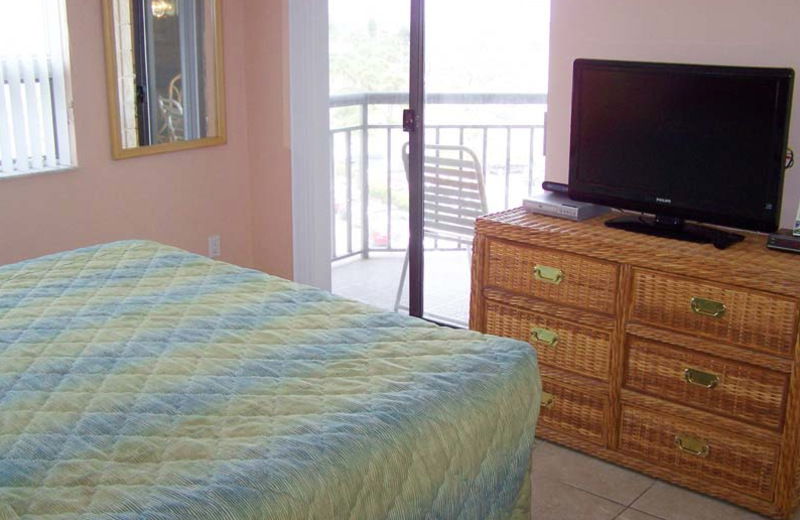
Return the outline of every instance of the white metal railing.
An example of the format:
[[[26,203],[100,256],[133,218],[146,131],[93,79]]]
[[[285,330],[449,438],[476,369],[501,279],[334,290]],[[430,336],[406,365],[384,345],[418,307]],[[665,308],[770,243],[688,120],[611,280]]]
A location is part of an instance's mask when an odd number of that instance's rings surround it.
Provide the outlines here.
[[[398,150],[407,140],[400,124],[374,123],[370,121],[370,108],[380,105],[408,106],[408,93],[364,93],[333,96],[330,100],[330,109],[353,107],[359,112],[358,124],[331,127],[330,134],[331,155],[330,159],[332,223],[332,261],[356,255],[367,257],[374,251],[404,251],[408,243],[392,239],[398,222],[397,212],[405,212],[406,193],[396,193],[398,180],[405,181],[405,169],[397,164]],[[524,121],[511,124],[475,121],[468,123],[426,124],[426,143],[465,145],[467,133],[476,144],[476,153],[481,159],[488,186],[502,182],[493,211],[509,207],[512,185],[521,186],[529,195],[541,179],[543,161],[544,119],[530,122]],[[452,94],[440,93],[427,95],[426,104],[459,106],[480,105],[546,106],[547,94]],[[370,191],[370,179],[377,180],[379,175],[387,190],[377,195]],[[377,213],[384,216],[379,223],[370,220],[376,212],[375,204],[380,204]],[[379,232],[386,239],[376,243],[370,232]],[[502,142],[501,146],[489,146],[490,139],[497,141],[498,135]],[[513,148],[521,143],[524,150],[524,155]],[[466,244],[454,244],[450,247],[462,248]]]

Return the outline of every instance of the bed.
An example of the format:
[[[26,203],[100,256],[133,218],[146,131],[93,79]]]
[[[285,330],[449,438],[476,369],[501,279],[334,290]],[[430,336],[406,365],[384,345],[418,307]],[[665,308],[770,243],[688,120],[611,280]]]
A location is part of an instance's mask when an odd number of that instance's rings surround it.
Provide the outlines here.
[[[530,518],[530,462],[541,391],[535,352],[527,344],[471,332],[448,329],[336,297],[326,292],[152,242],[126,241],[71,251],[0,267],[0,519],[216,520],[359,519],[515,519]]]

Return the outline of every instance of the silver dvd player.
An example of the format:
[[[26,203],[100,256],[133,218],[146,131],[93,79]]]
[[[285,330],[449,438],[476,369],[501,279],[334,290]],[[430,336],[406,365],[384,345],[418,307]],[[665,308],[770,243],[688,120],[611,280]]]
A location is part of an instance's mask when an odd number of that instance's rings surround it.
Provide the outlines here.
[[[610,211],[610,208],[594,204],[575,201],[571,200],[566,194],[546,191],[541,191],[523,200],[523,206],[528,212],[566,219],[574,221],[583,221],[601,215]]]

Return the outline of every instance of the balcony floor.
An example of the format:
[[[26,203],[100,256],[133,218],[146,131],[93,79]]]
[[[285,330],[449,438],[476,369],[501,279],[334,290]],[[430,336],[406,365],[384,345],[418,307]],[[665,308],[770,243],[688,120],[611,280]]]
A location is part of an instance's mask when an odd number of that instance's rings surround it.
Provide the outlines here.
[[[458,326],[467,327],[469,319],[470,263],[469,253],[465,250],[458,251],[425,251],[425,313],[426,317]],[[374,305],[386,309],[392,310],[399,282],[404,259],[404,253],[381,253],[373,252],[368,260],[358,257],[334,263],[332,270],[332,287],[335,294]],[[407,282],[401,305],[407,308],[408,295]]]

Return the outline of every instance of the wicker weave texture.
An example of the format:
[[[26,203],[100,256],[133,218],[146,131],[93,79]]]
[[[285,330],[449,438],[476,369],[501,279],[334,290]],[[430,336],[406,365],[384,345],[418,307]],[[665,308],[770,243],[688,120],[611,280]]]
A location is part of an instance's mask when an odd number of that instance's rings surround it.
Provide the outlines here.
[[[537,248],[523,247],[505,242],[492,240],[488,244],[488,285],[493,286],[547,300],[607,314],[614,314],[617,289],[618,267],[613,264],[598,262],[582,257]],[[563,273],[563,280],[559,285],[536,279],[534,271],[538,265],[558,269]]]
[[[710,284],[691,279],[666,275],[649,271],[637,270],[634,275],[634,287],[632,320],[672,329],[679,332],[690,331],[694,334],[725,341],[759,350],[772,352],[786,356],[791,356],[796,336],[797,302],[779,296]],[[697,314],[692,311],[691,302],[694,297],[707,299],[724,304],[726,308],[724,316],[718,318]]]
[[[486,300],[520,309],[524,309],[531,314],[546,315],[562,321],[594,329],[607,331],[611,334],[615,329],[617,319],[612,316],[601,315],[594,312],[581,310],[573,307],[559,306],[549,302],[511,293],[498,289],[487,288],[482,292]]]
[[[787,375],[720,358],[705,355],[629,336],[627,366],[624,386],[630,389],[729,417],[778,430],[782,427],[785,396],[788,384]],[[694,369],[718,377],[718,383],[713,389],[688,382],[685,375],[686,369]]]
[[[513,307],[489,301],[486,306],[486,329],[487,333],[531,342],[536,349],[540,363],[606,381],[609,376],[609,363],[611,336],[609,331],[598,330],[539,314],[529,312]],[[549,330],[558,335],[558,343],[554,346],[531,340],[531,331],[534,327]]]
[[[577,436],[586,440],[600,445],[604,444],[605,438],[604,418],[607,399],[597,395],[582,391],[549,378],[543,378],[543,390],[555,396],[555,402],[551,408],[542,408],[539,417],[539,422],[547,427],[557,430],[572,436]]]
[[[621,451],[672,469],[698,475],[748,494],[768,499],[772,496],[777,455],[777,447],[758,443],[723,431],[693,424],[681,419],[626,406],[622,412]],[[703,457],[677,449],[675,443],[676,436],[700,438],[709,445],[708,455]]]
[[[567,220],[529,214],[521,207],[479,218],[476,222],[477,231],[488,236],[558,251],[670,273],[781,294],[795,299],[800,292],[800,272],[797,256],[766,249],[766,236],[745,232],[746,240],[722,252],[706,244],[697,244],[632,233],[605,227],[603,222],[616,215],[599,217],[582,222],[572,222]]]
[[[538,345],[544,389],[557,397],[553,408],[542,410],[539,430],[545,438],[780,519],[790,518],[800,501],[800,344],[797,325],[800,318],[800,266],[796,257],[767,250],[764,236],[748,234],[746,241],[721,252],[707,245],[679,242],[606,228],[603,217],[580,223],[529,214],[519,208],[480,218],[476,223],[470,324],[475,329],[529,341],[530,328],[537,325],[557,333],[561,341],[556,349]],[[687,453],[675,445],[676,434],[709,440],[710,452],[706,458]],[[536,264],[562,270],[564,277],[559,285],[537,280],[533,272]],[[725,305],[721,318],[701,315],[710,308],[692,309],[692,297],[715,301]],[[686,368],[698,370],[701,384],[705,373],[719,376],[715,388],[706,388],[685,381]],[[574,352],[561,353],[557,350],[567,343]]]
[[[633,323],[627,323],[625,327],[627,333],[631,335],[652,340],[663,343],[670,343],[691,350],[726,358],[788,374],[792,373],[793,360],[769,354],[744,347],[731,345],[714,339],[695,335],[690,331],[679,333],[670,330],[656,328],[648,325]]]
[[[628,405],[680,418],[684,422],[694,424],[698,426],[707,425],[717,429],[726,430],[742,437],[746,437],[757,443],[763,443],[777,445],[781,443],[783,432],[761,427],[737,420],[724,415],[717,414],[668,400],[631,390],[622,389],[620,401],[623,406]]]

